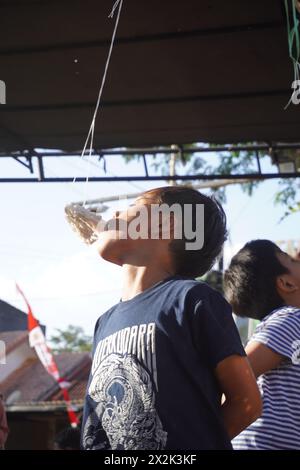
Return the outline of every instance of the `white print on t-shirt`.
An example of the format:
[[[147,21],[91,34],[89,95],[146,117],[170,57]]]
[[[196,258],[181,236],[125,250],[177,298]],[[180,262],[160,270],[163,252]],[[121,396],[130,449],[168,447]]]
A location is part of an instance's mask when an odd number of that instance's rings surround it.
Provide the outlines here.
[[[295,350],[292,355],[292,363],[296,365],[299,364],[300,364],[300,339],[296,339],[298,340],[294,340],[292,344],[292,349],[296,349]]]
[[[137,449],[155,450],[164,449],[167,439],[167,434],[163,429],[162,424],[156,410],[155,401],[155,388],[157,389],[156,355],[155,344],[155,323],[149,323],[125,328],[105,338],[98,343],[94,356],[92,368],[92,379],[87,393],[97,404],[95,411],[97,415],[99,432],[104,431],[111,450],[117,449],[132,450]],[[94,449],[103,448],[103,444],[96,434],[91,424],[94,418],[89,415],[84,429],[83,438],[84,442],[91,441]]]
[[[123,355],[135,355],[140,362],[144,364],[149,371],[151,371],[157,389],[158,389],[156,363],[155,338],[155,323],[150,323],[131,326],[118,331],[100,341],[97,346],[96,350],[94,354],[92,369],[92,375],[102,361],[112,353],[117,353]]]

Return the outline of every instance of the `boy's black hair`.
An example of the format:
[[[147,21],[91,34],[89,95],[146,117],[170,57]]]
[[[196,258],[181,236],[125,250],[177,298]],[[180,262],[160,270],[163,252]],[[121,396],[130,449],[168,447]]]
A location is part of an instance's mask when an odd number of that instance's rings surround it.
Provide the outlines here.
[[[254,240],[246,244],[232,259],[229,268],[225,271],[223,284],[225,296],[228,301],[231,305],[235,314],[242,317],[248,317],[260,320],[270,313],[275,309],[284,305],[284,301],[278,293],[276,286],[276,278],[280,275],[289,272],[280,262],[277,256],[281,251],[277,245],[268,240]]]
[[[69,426],[57,434],[55,438],[55,442],[59,447],[62,450],[66,449],[79,450],[80,448],[80,430],[78,427],[74,428],[70,426]]]
[[[175,269],[175,274],[193,278],[202,276],[211,269],[222,250],[223,245],[227,237],[226,222],[226,216],[222,207],[216,199],[205,195],[187,186],[170,186],[153,189],[142,194],[142,198],[153,200],[157,204],[166,204],[171,207],[174,204],[178,204],[183,207],[188,204],[192,205],[192,228],[195,232],[196,214],[196,205],[200,204],[204,205],[204,243],[202,248],[197,250],[187,250],[185,247],[186,242],[192,242],[184,237],[184,229],[182,239],[175,239],[170,242],[169,248],[172,253]]]

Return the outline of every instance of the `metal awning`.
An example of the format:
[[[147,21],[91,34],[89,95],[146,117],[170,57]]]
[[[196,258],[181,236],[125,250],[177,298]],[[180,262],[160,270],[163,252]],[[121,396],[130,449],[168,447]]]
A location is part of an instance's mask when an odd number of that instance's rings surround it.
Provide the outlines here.
[[[286,24],[283,0],[254,0],[245,3],[238,0],[150,0],[124,0],[118,31],[96,127],[95,149],[176,144],[196,142],[230,143],[237,142],[299,142],[299,126],[300,106],[291,105],[285,112],[284,107],[289,100],[293,78],[293,70],[288,51]],[[82,149],[90,123],[107,55],[114,24],[108,17],[114,2],[110,0],[2,0],[0,4],[0,79],[6,83],[7,104],[0,106],[0,154],[39,148],[60,149],[68,153]]]

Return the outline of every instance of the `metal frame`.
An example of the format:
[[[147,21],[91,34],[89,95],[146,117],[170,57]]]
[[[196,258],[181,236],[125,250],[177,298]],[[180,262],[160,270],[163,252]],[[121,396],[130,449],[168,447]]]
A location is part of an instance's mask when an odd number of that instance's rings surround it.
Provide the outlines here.
[[[231,145],[194,148],[196,147],[171,146],[164,146],[151,148],[111,149],[98,149],[93,151],[91,155],[101,160],[106,156],[121,155],[125,156],[138,155],[142,157],[144,166],[145,176],[94,176],[88,178],[89,182],[146,181],[161,181],[166,180],[171,181],[224,180],[228,179],[233,180],[243,179],[250,180],[283,179],[300,177],[300,172],[286,173],[262,173],[259,157],[259,152],[263,151],[269,154],[276,154],[276,151],[283,150],[300,149],[300,143],[280,144],[282,143],[272,143],[268,144],[248,145]],[[257,164],[257,172],[245,174],[213,174],[169,175],[151,176],[149,173],[146,159],[147,155],[156,155],[160,154],[171,155],[177,154],[183,161],[185,154],[208,153],[213,152],[217,153],[234,151],[244,151],[253,152],[253,158]],[[66,177],[47,177],[45,173],[44,163],[44,159],[57,157],[62,158],[78,157],[82,154],[78,152],[67,153],[54,151],[41,152],[33,151],[17,152],[8,155],[0,154],[0,158],[12,158],[26,168],[27,168],[32,175],[34,171],[32,160],[37,158],[38,176],[25,178],[0,178],[0,183],[36,183],[40,182],[51,183],[70,182],[74,181],[74,176]],[[87,180],[86,176],[78,176],[75,181],[79,183]]]

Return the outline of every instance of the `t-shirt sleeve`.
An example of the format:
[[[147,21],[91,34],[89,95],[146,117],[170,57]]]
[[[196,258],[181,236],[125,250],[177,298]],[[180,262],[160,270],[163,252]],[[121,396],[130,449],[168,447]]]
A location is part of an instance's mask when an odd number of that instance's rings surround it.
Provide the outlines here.
[[[265,345],[277,353],[289,359],[296,364],[300,364],[300,310],[294,310],[287,309],[274,312],[259,325],[251,338],[250,342],[255,341]]]
[[[92,350],[92,356],[94,355],[97,345],[98,341],[97,340],[97,334],[101,327],[101,323],[103,318],[103,315],[101,315],[97,320],[94,329],[93,339]]]
[[[244,356],[246,355],[236,326],[232,316],[232,310],[230,306],[224,298],[219,293],[212,291],[208,296],[198,302],[195,307],[195,322],[194,326],[196,345],[200,350],[205,359],[211,367],[215,368],[219,362],[232,355],[237,355]]]

